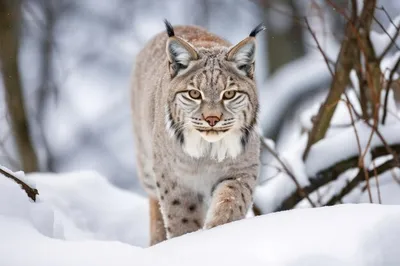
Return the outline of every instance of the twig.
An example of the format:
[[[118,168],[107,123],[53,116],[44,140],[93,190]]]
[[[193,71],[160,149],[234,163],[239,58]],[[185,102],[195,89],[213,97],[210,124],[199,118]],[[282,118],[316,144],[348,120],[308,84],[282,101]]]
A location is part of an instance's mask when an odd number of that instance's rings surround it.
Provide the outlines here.
[[[382,53],[379,58],[379,60],[380,62],[389,51],[394,44],[395,44],[397,48],[400,48],[396,45],[395,40],[399,34],[400,30],[400,27],[394,23],[394,22],[391,17],[383,6],[379,7],[381,8],[377,7],[375,8],[381,10],[385,13],[385,14],[393,26],[395,27],[396,31],[394,37],[393,37],[388,34],[388,35],[391,40],[390,44],[388,45]],[[386,30],[385,31],[386,33]]]
[[[32,188],[24,182],[22,181],[14,175],[4,170],[0,167],[0,173],[7,177],[11,179],[15,182],[20,185],[22,189],[26,192],[27,196],[33,200],[34,201],[36,201],[36,196],[39,194],[37,189],[33,188]]]
[[[398,157],[398,155],[395,150],[392,149],[387,142],[383,136],[378,128],[376,126],[375,131],[375,132],[383,144],[387,152],[392,155],[398,167],[399,166],[400,168],[400,163]],[[368,122],[367,121],[367,125],[371,127],[373,126]]]
[[[296,185],[298,194],[302,197],[307,199],[307,200],[310,204],[312,207],[316,207],[316,204],[312,201],[307,192],[303,191],[301,186],[297,179],[294,175],[286,165],[281,159],[277,153],[271,148],[262,136],[260,136],[261,142],[262,144],[281,165],[282,167]]]
[[[382,204],[382,202],[380,190],[379,180],[377,171],[375,161],[373,160],[372,162],[373,166],[373,170],[376,183],[378,199],[378,203],[381,204]]]
[[[262,185],[270,181],[281,173],[286,171],[283,171],[285,170],[279,167],[274,165],[268,164],[261,162],[262,165],[268,167],[272,168],[276,170],[276,174],[275,172],[274,174],[259,181],[259,185]]]
[[[384,103],[383,109],[382,124],[384,125],[386,121],[387,113],[388,97],[389,93],[393,80],[394,74],[395,74],[397,69],[400,65],[400,57],[399,57],[391,71],[389,77],[389,79],[386,85],[386,89]]]
[[[392,25],[396,28],[397,28],[397,25],[396,25],[387,11],[384,6],[379,6],[381,7],[376,7],[376,9],[383,11],[389,20]]]
[[[371,124],[368,120],[364,120],[362,121],[371,128],[377,135],[381,141],[388,154],[391,154],[397,165],[400,167],[400,161],[399,161],[397,152],[391,148],[376,125],[371,125]],[[356,115],[358,119],[361,119],[361,115],[359,114],[358,114],[353,105],[349,105],[349,107],[351,107],[353,111]],[[375,157],[377,157],[380,155],[376,154],[375,153]],[[374,149],[372,152],[374,156]]]
[[[360,158],[359,156],[359,166],[361,163],[362,167],[361,169],[362,169],[364,173],[364,176],[368,190],[369,199],[372,204],[372,195],[369,182],[369,177],[370,175],[366,168],[364,164],[364,159],[371,145],[373,137],[374,134],[377,129],[378,120],[374,120],[374,124],[366,146],[361,156]]]
[[[318,50],[319,50],[323,57],[326,63],[328,69],[332,77],[334,76],[333,70],[331,69],[330,65],[330,61],[320,45],[318,40],[315,34],[311,28],[311,27],[306,17],[304,17],[305,25],[306,23],[307,28],[312,36],[317,45]]]
[[[369,177],[366,168],[364,164],[364,159],[369,146],[372,140],[373,133],[371,136],[368,142],[368,144],[363,153],[359,137],[357,130],[355,126],[355,121],[354,119],[350,101],[347,94],[344,91],[344,94],[346,98],[346,105],[348,109],[351,120],[352,125],[354,130],[357,143],[357,146],[360,154],[358,163],[360,170],[363,170],[368,187],[369,197],[372,204],[372,196],[369,185]]]
[[[396,35],[394,39],[391,35],[390,37],[390,35],[380,21],[374,16],[374,20],[380,27],[386,35],[390,38],[392,43],[393,43],[393,46],[394,44],[399,51],[400,49],[400,48],[396,43],[395,41]],[[398,29],[397,25],[396,28]],[[385,55],[387,53],[386,51]]]

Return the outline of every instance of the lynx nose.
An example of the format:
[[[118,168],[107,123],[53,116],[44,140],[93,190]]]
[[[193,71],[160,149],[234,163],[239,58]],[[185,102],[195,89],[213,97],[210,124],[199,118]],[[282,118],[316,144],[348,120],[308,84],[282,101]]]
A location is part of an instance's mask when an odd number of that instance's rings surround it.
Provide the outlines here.
[[[216,125],[220,120],[220,118],[216,116],[209,116],[205,118],[205,122],[206,120],[208,124],[212,127]]]

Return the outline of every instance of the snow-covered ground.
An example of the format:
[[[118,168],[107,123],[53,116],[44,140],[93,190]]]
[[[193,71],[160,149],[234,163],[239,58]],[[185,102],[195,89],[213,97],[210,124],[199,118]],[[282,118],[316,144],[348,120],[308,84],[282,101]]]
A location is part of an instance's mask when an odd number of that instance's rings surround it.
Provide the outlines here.
[[[147,201],[140,196],[118,189],[105,178],[94,172],[77,172],[66,174],[31,174],[23,178],[38,189],[40,194],[36,203],[30,201],[17,184],[0,174],[0,266],[67,266],[138,265],[142,266],[179,265],[275,265],[325,265],[372,265],[377,266],[400,265],[400,254],[398,250],[400,235],[400,206],[388,206],[367,204],[353,205],[344,205],[314,209],[300,209],[266,215],[235,222],[206,231],[199,231],[146,248],[148,241],[148,224]]]

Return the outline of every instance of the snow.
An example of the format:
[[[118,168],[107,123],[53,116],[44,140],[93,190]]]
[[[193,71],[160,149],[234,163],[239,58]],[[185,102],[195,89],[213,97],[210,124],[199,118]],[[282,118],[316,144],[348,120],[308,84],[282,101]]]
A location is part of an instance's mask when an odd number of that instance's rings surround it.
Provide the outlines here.
[[[35,181],[39,190],[39,201],[35,203],[29,200],[21,189],[9,179],[0,176],[0,251],[1,265],[14,266],[65,266],[140,265],[146,266],[179,265],[253,265],[291,265],[398,265],[400,261],[397,244],[400,234],[400,206],[389,206],[368,204],[346,205],[313,209],[300,209],[250,218],[228,224],[209,230],[202,230],[169,240],[148,248],[137,247],[135,241],[127,241],[120,233],[141,235],[149,229],[140,220],[148,214],[137,210],[144,210],[147,202],[141,197],[116,188],[103,177],[93,172],[77,172],[65,174],[32,174],[25,177]],[[82,221],[87,221],[86,225],[72,232],[71,223],[77,222],[78,218]],[[93,225],[97,221],[98,225],[94,234]]]

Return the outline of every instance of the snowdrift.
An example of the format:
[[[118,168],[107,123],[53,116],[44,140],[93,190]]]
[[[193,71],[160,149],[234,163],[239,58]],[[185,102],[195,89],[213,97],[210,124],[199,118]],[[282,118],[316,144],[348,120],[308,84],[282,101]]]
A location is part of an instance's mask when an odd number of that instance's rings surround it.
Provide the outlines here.
[[[400,253],[398,248],[400,236],[400,206],[388,206],[367,204],[351,205],[343,205],[313,209],[299,209],[256,217],[232,223],[209,230],[196,232],[164,242],[149,248],[143,248],[148,242],[148,220],[147,199],[116,188],[106,181],[104,177],[92,172],[81,172],[59,175],[35,174],[24,177],[30,184],[34,184],[40,193],[38,202],[32,203],[18,185],[0,175],[0,266],[64,266],[155,265],[186,265],[291,265],[353,265],[400,265]]]

